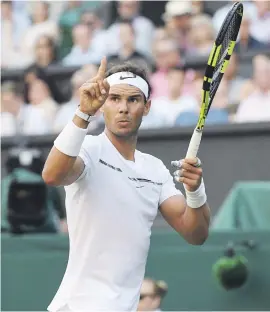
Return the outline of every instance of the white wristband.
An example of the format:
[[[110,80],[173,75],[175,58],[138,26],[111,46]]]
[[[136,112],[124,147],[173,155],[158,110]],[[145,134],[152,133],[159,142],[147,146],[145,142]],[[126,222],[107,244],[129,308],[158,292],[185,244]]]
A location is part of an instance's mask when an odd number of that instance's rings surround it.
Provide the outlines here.
[[[203,179],[202,178],[201,184],[197,190],[193,192],[191,192],[185,189],[186,195],[186,201],[188,206],[192,208],[198,208],[205,204],[207,200],[207,196],[205,191],[205,187]]]
[[[66,155],[73,157],[77,157],[78,156],[83,142],[87,133],[88,129],[84,129],[77,126],[71,121],[72,122],[69,122],[58,136],[54,142],[54,146],[61,152]]]

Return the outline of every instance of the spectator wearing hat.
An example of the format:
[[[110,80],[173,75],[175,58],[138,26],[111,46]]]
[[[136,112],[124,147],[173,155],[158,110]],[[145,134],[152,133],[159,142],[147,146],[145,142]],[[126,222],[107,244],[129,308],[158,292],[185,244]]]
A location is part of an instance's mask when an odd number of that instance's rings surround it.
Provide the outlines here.
[[[174,39],[181,51],[184,52],[190,47],[189,38],[188,36],[191,25],[192,13],[192,6],[191,1],[168,1],[165,7],[165,12],[163,15],[163,19],[165,23],[165,26],[170,37]]]

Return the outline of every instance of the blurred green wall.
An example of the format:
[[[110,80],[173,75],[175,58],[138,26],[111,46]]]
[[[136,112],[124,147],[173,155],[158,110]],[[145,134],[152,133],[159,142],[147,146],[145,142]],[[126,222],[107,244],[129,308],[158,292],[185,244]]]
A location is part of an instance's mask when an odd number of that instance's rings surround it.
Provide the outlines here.
[[[270,232],[252,233],[212,233],[204,246],[191,246],[187,244],[176,234],[167,230],[155,230],[152,236],[152,241],[147,266],[147,276],[165,280],[168,284],[169,291],[163,305],[163,310],[177,310],[218,311],[223,310],[270,311]],[[1,279],[2,284],[1,291],[2,303],[1,310],[10,311],[26,311],[46,310],[58,287],[65,271],[68,254],[68,241],[67,237],[49,235],[45,236],[37,236],[11,237],[3,234],[1,238],[2,244]],[[250,276],[247,284],[239,290],[227,292],[219,287],[211,275],[211,266],[223,253],[224,248],[229,241],[239,242],[246,239],[253,239],[259,245],[253,250],[238,249],[248,258],[250,270]]]

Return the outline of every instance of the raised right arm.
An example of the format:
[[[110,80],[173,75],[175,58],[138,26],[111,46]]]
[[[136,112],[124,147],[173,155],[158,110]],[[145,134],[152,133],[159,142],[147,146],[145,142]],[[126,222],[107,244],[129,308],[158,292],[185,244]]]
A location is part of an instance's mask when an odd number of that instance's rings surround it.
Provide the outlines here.
[[[72,121],[64,128],[55,141],[46,161],[42,174],[42,176],[46,184],[56,186],[72,184],[74,182],[78,179],[84,170],[85,165],[82,159],[78,156],[82,145],[86,135],[89,122],[80,117],[75,115]],[[106,69],[106,59],[103,57],[97,76],[83,84],[80,90],[80,111],[87,115],[94,115],[104,103],[106,101],[109,91],[110,86],[104,78]]]
[[[71,156],[65,154],[59,150],[54,146],[53,146],[49,154],[44,167],[42,174],[43,179],[46,184],[55,186],[66,185],[71,184],[77,180],[82,173],[84,169],[85,165],[83,161],[79,156],[75,157]],[[87,129],[88,123],[79,117],[75,115],[73,119],[74,125],[82,129]]]

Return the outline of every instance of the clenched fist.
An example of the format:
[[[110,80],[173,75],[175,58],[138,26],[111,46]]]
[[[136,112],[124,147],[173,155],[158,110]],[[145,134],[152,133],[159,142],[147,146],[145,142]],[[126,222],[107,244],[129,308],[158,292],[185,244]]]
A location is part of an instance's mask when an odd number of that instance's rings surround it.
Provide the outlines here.
[[[202,172],[201,163],[199,159],[197,158],[193,158],[191,159],[183,159],[179,161],[173,161],[172,164],[173,166],[178,168],[179,169],[174,172],[174,177],[177,182],[182,182],[187,190],[192,192],[197,190],[199,187],[201,183],[202,177]]]
[[[79,90],[80,94],[80,110],[84,113],[93,116],[105,102],[108,96],[110,86],[105,77],[107,62],[105,56],[102,60],[96,76],[88,81],[87,81],[81,86]]]

